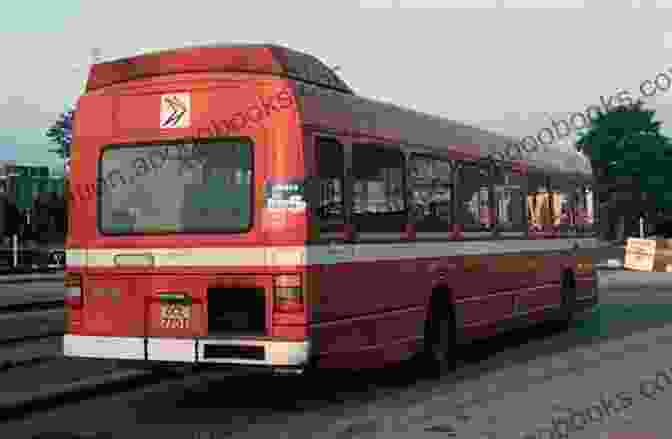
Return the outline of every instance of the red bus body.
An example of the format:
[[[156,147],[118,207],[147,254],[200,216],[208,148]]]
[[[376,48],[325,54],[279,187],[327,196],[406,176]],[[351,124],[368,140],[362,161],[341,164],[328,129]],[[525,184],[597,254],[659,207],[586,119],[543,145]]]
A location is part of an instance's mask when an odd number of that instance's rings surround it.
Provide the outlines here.
[[[503,147],[503,137],[357,96],[320,62],[311,57],[276,46],[217,46],[170,51],[95,65],[76,111],[70,179],[70,223],[66,246],[67,330],[63,340],[65,356],[177,363],[213,363],[301,369],[309,365],[326,368],[376,367],[408,358],[421,348],[431,296],[441,293],[454,314],[457,334],[462,342],[495,334],[502,329],[549,319],[561,308],[562,273],[571,273],[576,289],[575,309],[586,309],[597,303],[597,284],[589,250],[597,244],[588,226],[505,232],[495,227],[486,231],[468,232],[455,221],[443,231],[419,232],[410,213],[401,218],[355,220],[351,166],[353,151],[365,144],[395,145],[405,154],[438,155],[452,162],[481,162],[493,144]],[[312,205],[316,187],[310,183],[319,177],[317,139],[327,139],[345,147],[343,221],[334,228],[321,223]],[[590,170],[566,162],[572,154],[551,151],[535,160],[508,164],[523,176],[529,169],[590,185]],[[212,179],[218,169],[227,175],[217,197],[208,197],[200,217],[187,208],[206,186],[189,171]],[[126,155],[134,158],[132,167],[103,182],[108,160]],[[249,161],[249,168],[226,168],[227,158],[218,158],[216,148]],[[181,186],[151,175],[174,171],[175,178],[194,178]],[[215,205],[237,190],[237,207],[220,208]],[[214,218],[230,211],[226,220],[241,226],[230,232]],[[147,218],[167,211],[166,224],[150,226]],[[478,212],[481,223],[488,221],[488,200]],[[154,162],[167,163],[173,147],[178,157],[162,168]],[[174,195],[183,205],[173,208],[166,199]],[[132,179],[145,178],[142,188]],[[404,195],[407,213],[410,195]]]

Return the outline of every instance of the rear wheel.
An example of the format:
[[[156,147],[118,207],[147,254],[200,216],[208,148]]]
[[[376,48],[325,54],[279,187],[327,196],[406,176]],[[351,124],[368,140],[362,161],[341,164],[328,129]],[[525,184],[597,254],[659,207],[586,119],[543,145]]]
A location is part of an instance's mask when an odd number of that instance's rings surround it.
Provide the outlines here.
[[[425,372],[436,375],[447,369],[453,369],[456,365],[456,355],[455,320],[453,310],[446,301],[432,300],[425,327],[425,333],[423,351],[419,354],[418,363]]]

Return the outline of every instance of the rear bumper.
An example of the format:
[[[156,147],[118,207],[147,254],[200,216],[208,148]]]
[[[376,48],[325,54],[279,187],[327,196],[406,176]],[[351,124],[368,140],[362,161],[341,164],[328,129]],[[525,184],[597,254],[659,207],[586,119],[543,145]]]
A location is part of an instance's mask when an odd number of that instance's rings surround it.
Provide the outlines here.
[[[98,336],[87,336],[67,334],[63,338],[63,348],[64,356],[75,357],[161,362],[180,363],[214,363],[236,365],[279,367],[301,367],[307,365],[310,352],[310,341],[282,341],[270,339],[216,339],[206,338],[202,339],[190,338],[179,339],[175,338],[116,337]]]

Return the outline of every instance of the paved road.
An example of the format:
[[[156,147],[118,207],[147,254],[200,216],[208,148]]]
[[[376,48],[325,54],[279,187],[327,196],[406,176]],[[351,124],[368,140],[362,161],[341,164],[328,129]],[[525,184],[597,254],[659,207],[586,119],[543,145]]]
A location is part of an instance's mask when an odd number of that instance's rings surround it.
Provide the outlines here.
[[[625,248],[621,246],[613,246],[609,247],[603,247],[597,250],[595,254],[597,261],[605,261],[609,259],[618,259],[623,260],[625,255]]]
[[[62,281],[48,280],[50,281],[22,283],[1,283],[11,278],[15,280],[17,276],[0,277],[0,369],[5,367],[8,361],[15,362],[20,362],[32,359],[59,355],[62,351],[60,344],[60,337],[36,338],[36,336],[55,335],[64,331],[65,325],[65,316],[63,308],[46,309],[23,312],[19,312],[15,309],[7,310],[7,306],[58,301],[63,299],[64,291]],[[28,341],[25,337],[34,337]],[[15,341],[8,344],[9,339]]]
[[[551,426],[553,415],[566,417],[556,422],[560,429],[570,428],[567,438],[596,438],[600,432],[655,432],[663,438],[672,428],[667,422],[672,396],[672,312],[672,280],[651,273],[609,272],[602,277],[602,306],[585,320],[577,322],[569,332],[559,332],[548,327],[497,337],[462,353],[465,359],[456,372],[434,379],[418,379],[404,366],[366,373],[333,373],[311,387],[299,387],[295,378],[275,378],[253,375],[210,372],[53,409],[0,427],[0,437],[29,438],[41,433],[66,432],[112,432],[111,437],[212,438],[226,437],[349,438],[383,437],[388,438],[517,438]],[[587,412],[593,402],[602,405]],[[546,432],[536,437],[550,437]],[[671,294],[664,294],[669,285]]]
[[[64,287],[62,281],[47,281],[24,283],[1,283],[2,279],[0,277],[0,309],[5,306],[17,304],[61,300],[64,298]]]
[[[0,313],[0,362],[12,356],[10,351],[2,345],[3,341],[19,337],[34,336],[54,333],[65,329],[65,316],[63,307],[54,309],[15,313],[0,312]],[[45,282],[19,283],[15,284],[0,284],[0,311],[5,307],[12,305],[54,301],[63,300],[64,294],[63,282],[49,281]]]
[[[0,343],[15,339],[22,337],[46,335],[47,334],[54,334],[58,332],[62,334],[65,329],[65,313],[64,308],[57,308],[53,309],[21,313],[5,314],[0,314]]]

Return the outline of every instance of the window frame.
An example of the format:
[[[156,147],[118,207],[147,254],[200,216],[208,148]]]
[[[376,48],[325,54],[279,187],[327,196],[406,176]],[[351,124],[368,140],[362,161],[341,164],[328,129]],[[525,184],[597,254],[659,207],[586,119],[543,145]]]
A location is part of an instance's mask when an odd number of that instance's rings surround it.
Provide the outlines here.
[[[310,179],[313,183],[308,187],[311,192],[310,199],[310,208],[312,220],[317,222],[320,233],[336,232],[340,232],[345,225],[348,224],[348,211],[347,207],[348,203],[347,191],[348,177],[348,151],[347,144],[343,142],[340,138],[334,136],[319,134],[315,134],[312,138],[314,165],[315,166],[314,175]],[[341,186],[342,208],[342,213],[340,217],[334,216],[330,218],[324,218],[319,215],[322,199],[320,168],[320,142],[323,141],[338,145],[343,159],[340,177]]]
[[[527,195],[529,178],[527,174],[518,170],[508,163],[502,162],[496,162],[493,167],[494,169],[492,177],[493,202],[495,211],[495,227],[497,236],[510,236],[523,237],[527,235],[529,228],[527,209]],[[506,175],[510,175],[521,179],[521,187],[519,192],[521,195],[522,206],[519,206],[521,210],[520,214],[522,218],[522,223],[516,225],[510,226],[500,223],[500,219],[498,205],[499,197],[495,187],[498,180]]]
[[[479,221],[478,228],[471,224],[464,224],[458,213],[461,209],[463,204],[469,200],[462,200],[463,186],[463,173],[464,169],[470,167],[487,171],[486,182],[488,193],[488,205],[490,220],[493,220],[491,214],[494,207],[493,186],[493,162],[489,160],[456,160],[455,188],[456,188],[454,215],[454,223],[462,228],[464,235],[468,237],[471,235],[477,237],[490,236],[494,236],[496,228],[496,218],[490,223],[489,227],[484,225]]]
[[[456,160],[424,152],[410,152],[407,159],[408,171],[406,190],[408,198],[409,223],[412,223],[417,234],[444,232],[448,233],[455,222],[456,186]],[[443,180],[436,178],[432,180],[432,188],[436,180],[440,181],[440,185],[445,185],[445,181],[449,181],[448,185],[450,189],[450,211],[448,221],[443,220],[439,217],[435,218],[431,217],[424,217],[419,222],[414,210],[417,206],[414,194],[415,189],[416,177],[412,174],[414,162],[417,158],[438,162],[446,163],[450,169],[450,174],[449,178]],[[430,221],[426,218],[432,218]]]
[[[408,175],[408,165],[407,154],[402,146],[379,142],[369,142],[361,140],[352,140],[351,148],[350,166],[348,172],[349,177],[348,181],[350,197],[349,201],[351,216],[351,223],[356,229],[357,233],[400,233],[408,222],[409,218]],[[356,161],[358,152],[364,149],[369,155],[374,151],[382,151],[386,154],[396,154],[400,160],[399,167],[401,178],[401,199],[403,206],[402,210],[391,212],[355,212],[355,184],[359,180],[355,172],[357,165]]]
[[[550,182],[549,186],[551,193],[562,193],[569,194],[570,224],[561,224],[561,223],[553,227],[561,234],[568,234],[575,235],[578,230],[576,222],[577,211],[576,196],[576,190],[581,186],[577,180],[571,176],[556,174],[549,177]],[[554,213],[552,208],[551,204],[551,212]],[[549,197],[549,202],[553,202]]]
[[[596,186],[594,182],[586,181],[580,181],[577,189],[582,189],[582,194],[586,202],[586,207],[588,203],[587,196],[586,197],[588,189],[592,193],[593,203],[592,209],[593,215],[593,224],[577,224],[576,230],[578,234],[590,236],[594,235],[598,229],[598,208],[596,198],[595,186]],[[578,204],[577,206],[577,212],[578,210]]]
[[[548,224],[542,222],[540,228],[541,229],[532,229],[533,224],[530,220],[532,216],[530,212],[529,204],[529,197],[532,193],[536,195],[543,194],[547,194],[545,205],[546,210],[552,214],[552,206],[549,194],[550,194],[550,181],[548,171],[533,169],[528,172],[526,200],[525,198],[528,232],[528,236],[547,232],[549,227],[552,227],[552,223]],[[534,186],[532,185],[541,182],[541,187],[545,188],[544,192],[537,191],[533,192],[531,190]]]
[[[249,147],[250,175],[250,182],[248,194],[249,207],[248,212],[248,220],[245,228],[231,229],[222,228],[180,231],[168,230],[150,231],[132,231],[116,232],[103,229],[102,201],[103,193],[108,190],[107,185],[111,184],[105,180],[110,172],[109,170],[105,176],[102,176],[103,159],[106,151],[122,149],[139,149],[144,148],[149,150],[153,147],[168,146],[177,147],[192,144],[185,139],[175,140],[156,140],[145,142],[132,143],[128,142],[107,144],[100,149],[96,163],[96,230],[103,236],[147,236],[223,234],[232,235],[240,235],[248,233],[255,228],[257,187],[256,176],[256,144],[250,136],[227,136],[203,139],[193,142],[192,148],[200,148],[205,144],[214,144],[220,142],[227,142],[243,144]]]

